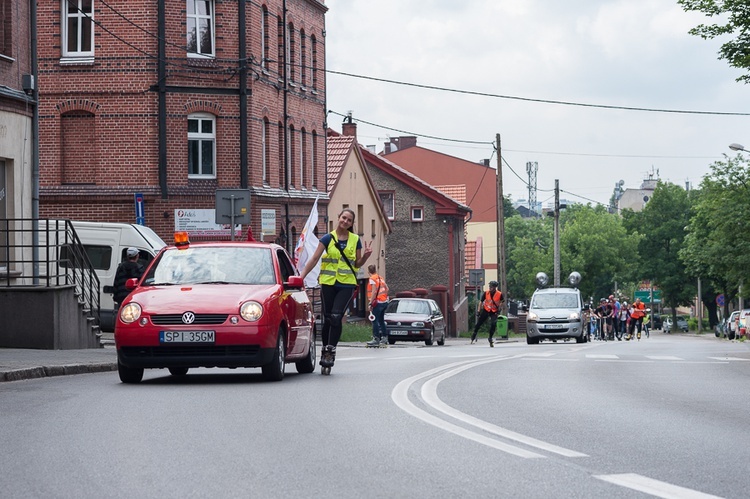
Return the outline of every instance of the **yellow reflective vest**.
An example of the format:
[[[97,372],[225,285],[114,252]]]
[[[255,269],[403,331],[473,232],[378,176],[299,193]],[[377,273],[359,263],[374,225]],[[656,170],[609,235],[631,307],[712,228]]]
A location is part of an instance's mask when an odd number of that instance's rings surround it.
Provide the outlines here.
[[[357,283],[355,272],[359,270],[355,266],[353,271],[343,258],[338,248],[335,232],[331,232],[332,238],[321,260],[320,275],[319,280],[321,285],[334,285],[338,281],[338,283],[356,285]],[[354,266],[356,259],[356,249],[359,238],[356,234],[350,232],[344,252],[350,263]]]

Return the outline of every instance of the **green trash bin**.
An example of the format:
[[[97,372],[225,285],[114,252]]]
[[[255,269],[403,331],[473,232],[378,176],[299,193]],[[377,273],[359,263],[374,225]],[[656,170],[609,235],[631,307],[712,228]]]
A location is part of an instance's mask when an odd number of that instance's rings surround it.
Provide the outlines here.
[[[497,337],[508,338],[508,317],[503,315],[498,315],[497,320],[496,326],[496,330],[495,334]]]

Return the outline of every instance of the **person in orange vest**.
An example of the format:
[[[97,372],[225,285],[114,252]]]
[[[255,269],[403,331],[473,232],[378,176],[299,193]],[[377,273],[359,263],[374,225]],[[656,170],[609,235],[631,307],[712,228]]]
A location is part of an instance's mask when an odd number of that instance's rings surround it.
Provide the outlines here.
[[[628,339],[632,339],[634,330],[637,326],[637,339],[640,340],[642,328],[643,319],[645,316],[645,305],[640,298],[636,298],[636,299],[632,306],[631,317],[630,330]]]
[[[482,293],[482,299],[479,305],[479,314],[471,338],[471,343],[475,343],[478,330],[487,319],[490,319],[489,342],[490,347],[494,347],[494,343],[493,338],[496,328],[498,313],[504,298],[501,292],[497,290],[498,283],[492,280],[489,284],[489,290]]]
[[[373,334],[373,339],[366,345],[372,347],[379,346],[386,347],[388,338],[384,317],[385,311],[388,304],[388,295],[389,289],[384,279],[376,273],[376,266],[372,264],[368,266],[369,278],[367,290],[368,300],[367,305],[370,312],[374,318],[372,322]]]

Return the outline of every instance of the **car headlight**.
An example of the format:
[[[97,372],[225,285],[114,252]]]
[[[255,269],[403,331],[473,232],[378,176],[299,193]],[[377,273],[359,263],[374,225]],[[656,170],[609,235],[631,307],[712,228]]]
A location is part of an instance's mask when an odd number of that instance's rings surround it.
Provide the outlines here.
[[[138,303],[132,302],[124,306],[120,310],[120,320],[124,323],[128,324],[132,323],[136,321],[140,318],[142,311],[141,307]]]
[[[251,322],[258,321],[262,317],[263,313],[263,308],[261,304],[254,301],[250,301],[243,304],[240,310],[240,314],[244,320]]]
[[[538,320],[538,316],[536,313],[532,312],[528,312],[527,316],[527,320],[530,321],[536,321]]]
[[[420,328],[425,327],[425,323],[422,321],[415,321],[417,322],[412,322],[411,326],[413,327]]]
[[[572,312],[569,317],[570,320],[579,320],[580,318],[580,316],[578,312]]]

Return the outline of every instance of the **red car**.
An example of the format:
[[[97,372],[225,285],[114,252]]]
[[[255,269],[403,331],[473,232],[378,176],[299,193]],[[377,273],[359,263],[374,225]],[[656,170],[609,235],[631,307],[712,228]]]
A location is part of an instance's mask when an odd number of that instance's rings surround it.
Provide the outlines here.
[[[115,326],[115,340],[118,356],[118,372],[123,383],[140,383],[145,368],[167,368],[172,375],[183,376],[190,368],[205,367],[241,368],[261,367],[264,379],[276,381],[283,379],[286,363],[294,362],[299,373],[314,372],[316,358],[314,320],[311,305],[302,281],[284,248],[274,244],[251,242],[215,242],[190,244],[185,234],[178,239],[183,241],[162,249],[140,279],[130,279],[126,286],[132,290],[120,307]]]

